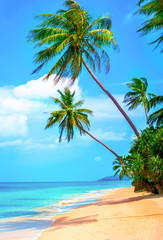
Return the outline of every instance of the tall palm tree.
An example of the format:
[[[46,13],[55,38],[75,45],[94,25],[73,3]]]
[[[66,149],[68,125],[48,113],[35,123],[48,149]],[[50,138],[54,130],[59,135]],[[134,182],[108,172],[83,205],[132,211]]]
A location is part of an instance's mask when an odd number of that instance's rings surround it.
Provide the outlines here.
[[[148,93],[147,92],[148,83],[146,78],[142,78],[138,79],[139,78],[133,78],[130,83],[127,83],[128,87],[132,90],[126,94],[124,98],[124,103],[127,103],[127,106],[129,106],[128,110],[132,110],[136,108],[140,105],[144,106],[145,113],[147,121],[147,122],[150,128],[150,125],[148,117],[148,113],[150,108],[149,99],[152,96],[154,96],[154,94]]]
[[[151,33],[153,31],[157,31],[155,32],[162,31],[163,26],[163,1],[161,0],[139,0],[138,5],[140,7],[138,11],[135,13],[141,14],[145,14],[146,16],[150,18],[144,22],[143,23],[143,27],[138,30],[138,32],[141,32],[143,36],[144,35]],[[157,39],[150,43],[151,44],[156,44],[156,48],[163,43],[163,32],[161,32],[160,36]],[[163,51],[163,49],[161,49],[161,54]],[[147,2],[144,4],[142,3]]]
[[[46,126],[45,129],[49,128],[55,125],[59,125],[60,135],[59,140],[61,143],[63,133],[66,132],[66,138],[68,142],[74,137],[74,133],[75,129],[79,131],[80,135],[85,134],[89,135],[92,138],[101,144],[111,152],[121,161],[125,164],[126,164],[117,154],[106,145],[102,142],[95,138],[90,132],[86,131],[89,130],[90,124],[88,117],[88,115],[92,115],[93,112],[91,110],[83,108],[77,108],[81,106],[82,106],[84,101],[83,100],[77,101],[79,102],[74,103],[74,98],[75,90],[72,94],[69,89],[65,89],[63,94],[62,92],[58,90],[58,92],[60,95],[60,99],[58,98],[52,98],[57,105],[58,103],[61,109],[51,112]],[[84,129],[86,128],[87,130]]]
[[[34,73],[39,71],[44,65],[55,57],[57,60],[53,67],[47,75],[46,80],[51,75],[55,73],[55,84],[59,81],[61,77],[70,77],[72,84],[79,75],[84,65],[95,81],[114,103],[126,119],[138,137],[139,133],[130,119],[115,99],[101,83],[92,72],[87,63],[91,66],[94,71],[97,67],[100,71],[102,64],[105,68],[107,74],[110,67],[110,60],[108,55],[102,46],[108,46],[113,45],[115,49],[118,45],[114,39],[114,35],[111,31],[111,20],[109,16],[104,16],[92,21],[90,16],[87,11],[81,8],[78,3],[72,0],[68,0],[64,2],[68,10],[60,10],[55,14],[42,14],[35,17],[42,21],[37,27],[29,32],[28,39],[31,42],[37,42],[37,46],[42,47],[44,44],[45,49],[38,52],[35,60],[36,64],[41,64],[32,72]]]
[[[149,122],[153,125],[155,122],[156,124],[156,126],[161,126],[159,125],[163,124],[163,108],[160,109],[153,113],[149,116]],[[163,103],[163,96],[154,96],[154,97],[150,99],[149,103],[150,103],[151,108],[158,106],[158,105]]]

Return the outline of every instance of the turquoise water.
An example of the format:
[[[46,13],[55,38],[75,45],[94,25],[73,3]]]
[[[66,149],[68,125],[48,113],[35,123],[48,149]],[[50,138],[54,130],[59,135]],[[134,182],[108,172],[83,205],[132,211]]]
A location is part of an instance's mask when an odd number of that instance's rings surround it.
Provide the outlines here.
[[[0,183],[0,231],[0,239],[10,239],[9,235],[5,238],[6,234],[1,236],[1,233],[4,234],[8,232],[13,232],[17,230],[22,234],[20,230],[25,229],[30,231],[30,229],[36,229],[35,233],[31,231],[31,237],[28,233],[28,237],[19,239],[34,239],[34,235],[38,234],[38,232],[48,227],[52,222],[49,217],[71,210],[73,208],[82,204],[85,204],[91,201],[95,201],[94,197],[100,197],[100,191],[102,190],[118,188],[131,186],[131,183],[128,181],[111,181],[109,182],[62,182],[28,183]],[[11,239],[14,240],[13,234]],[[90,192],[93,194],[88,194]]]

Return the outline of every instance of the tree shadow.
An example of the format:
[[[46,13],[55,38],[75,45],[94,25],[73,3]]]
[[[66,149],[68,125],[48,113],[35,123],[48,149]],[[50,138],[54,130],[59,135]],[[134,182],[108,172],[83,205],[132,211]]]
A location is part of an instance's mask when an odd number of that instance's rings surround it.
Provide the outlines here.
[[[70,219],[67,217],[61,217],[56,220],[52,225],[52,228],[48,229],[51,231],[58,230],[68,226],[73,226],[85,224],[89,224],[92,223],[97,222],[97,218],[98,214],[94,214],[96,215],[90,215],[83,217],[78,218]]]
[[[152,194],[148,193],[150,194],[142,196],[129,197],[118,200],[114,200],[113,201],[111,197],[108,197],[108,199],[102,199],[99,201],[94,203],[94,202],[91,203],[87,205],[83,206],[79,206],[78,208],[82,208],[86,206],[90,206],[95,205],[97,206],[108,205],[120,204],[134,202],[140,201],[146,199],[153,199],[158,198],[163,196],[156,196]],[[112,198],[114,199],[114,197]]]
[[[69,217],[61,217],[56,220],[52,225],[52,227],[48,230],[50,231],[54,231],[67,227],[71,226],[75,226],[79,225],[82,226],[82,225],[94,223],[98,221],[98,222],[111,220],[120,219],[118,220],[137,218],[137,219],[150,217],[155,217],[162,216],[163,214],[163,213],[159,213],[155,214],[145,214],[139,215],[123,216],[118,217],[114,216],[114,217],[101,218],[97,220],[98,214],[92,215],[91,216],[89,215],[84,217],[69,219]]]

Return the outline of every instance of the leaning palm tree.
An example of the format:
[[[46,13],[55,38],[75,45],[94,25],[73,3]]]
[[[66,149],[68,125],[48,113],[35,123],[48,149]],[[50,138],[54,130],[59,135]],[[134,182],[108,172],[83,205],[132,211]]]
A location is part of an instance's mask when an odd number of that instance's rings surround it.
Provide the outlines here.
[[[114,39],[114,35],[111,31],[111,20],[109,16],[104,16],[92,21],[90,16],[87,11],[81,8],[78,3],[72,0],[65,1],[66,10],[60,10],[55,14],[42,14],[35,17],[42,21],[37,27],[29,32],[28,38],[29,42],[36,42],[38,47],[46,46],[45,48],[37,53],[35,61],[39,66],[32,72],[34,73],[39,71],[46,63],[55,58],[57,59],[53,67],[46,76],[47,80],[52,74],[56,74],[54,80],[56,84],[62,77],[70,77],[71,85],[79,75],[84,65],[95,81],[114,103],[126,119],[138,137],[139,133],[130,119],[115,99],[101,83],[96,77],[88,65],[89,64],[93,70],[100,69],[102,64],[108,73],[110,66],[110,59],[103,47],[113,45],[114,49],[118,46]]]
[[[155,122],[156,126],[159,126],[163,124],[163,108],[160,109],[153,113],[149,116],[149,122],[153,125]],[[150,103],[151,108],[158,106],[158,105],[163,103],[163,96],[154,96],[154,97],[150,99],[149,103]]]
[[[150,18],[144,22],[143,23],[143,27],[138,30],[138,32],[141,32],[143,36],[144,35],[151,33],[152,31],[156,31],[157,32],[162,31],[163,25],[163,1],[161,0],[139,0],[138,5],[140,7],[136,13],[141,14],[148,15],[146,16]],[[161,33],[160,35],[157,39],[150,43],[151,44],[156,44],[156,48],[163,43],[163,32],[159,32]],[[163,52],[163,49],[161,49],[161,52]],[[146,2],[145,3],[145,4],[142,3]]]
[[[139,78],[133,78],[130,83],[127,83],[128,87],[132,90],[126,94],[124,98],[124,103],[127,103],[127,106],[129,106],[128,110],[132,110],[136,108],[140,105],[142,105],[144,108],[147,121],[147,122],[150,128],[150,125],[148,117],[148,113],[150,108],[149,99],[151,97],[156,95],[149,93],[147,93],[147,91],[148,83],[146,78],[142,78],[138,79]]]
[[[88,117],[88,115],[92,115],[93,112],[91,110],[83,108],[78,108],[83,105],[83,100],[77,101],[79,102],[74,103],[74,98],[75,90],[72,94],[69,89],[65,89],[64,92],[62,92],[58,90],[58,92],[60,95],[60,99],[58,98],[52,98],[57,105],[58,103],[61,109],[60,110],[52,111],[48,120],[48,122],[45,128],[46,129],[51,127],[57,124],[59,127],[60,133],[59,140],[61,143],[63,133],[65,132],[66,134],[66,138],[68,142],[74,137],[74,131],[77,130],[80,132],[80,135],[84,135],[86,134],[101,144],[111,152],[121,161],[125,164],[127,164],[118,155],[105,144],[93,136],[89,131],[90,123]]]

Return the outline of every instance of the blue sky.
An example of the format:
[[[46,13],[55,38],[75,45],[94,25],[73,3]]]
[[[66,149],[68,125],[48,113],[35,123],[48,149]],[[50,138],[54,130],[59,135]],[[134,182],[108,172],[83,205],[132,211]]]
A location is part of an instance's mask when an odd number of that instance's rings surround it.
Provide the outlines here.
[[[27,43],[26,38],[28,31],[36,26],[36,22],[33,17],[38,14],[43,13],[52,13],[61,8],[64,1],[55,0],[31,0],[17,1],[6,0],[0,3],[0,12],[1,36],[0,40],[1,52],[0,64],[1,68],[0,93],[0,158],[1,162],[0,175],[0,181],[92,181],[113,174],[112,167],[112,163],[114,156],[103,147],[88,137],[81,137],[76,133],[74,140],[69,144],[64,141],[58,144],[58,129],[54,128],[44,131],[48,116],[45,112],[56,109],[49,97],[50,96],[57,96],[57,89],[63,89],[65,85],[61,84],[54,86],[51,78],[48,82],[42,82],[43,77],[48,71],[53,63],[49,64],[37,74],[31,75],[32,70],[36,67],[33,63],[34,55],[37,51],[32,44]],[[111,68],[109,74],[105,75],[102,71],[96,75],[107,89],[114,95],[126,111],[128,110],[122,103],[124,95],[128,90],[126,83],[134,77],[147,77],[149,84],[149,92],[157,94],[162,94],[161,90],[162,70],[162,56],[158,50],[153,51],[153,46],[146,44],[154,39],[154,35],[142,37],[136,32],[145,18],[142,16],[132,16],[136,9],[137,0],[101,0],[100,5],[98,0],[80,0],[79,3],[90,11],[94,19],[105,14],[110,14],[113,23],[112,30],[120,47],[119,51],[107,48],[111,61]],[[93,80],[84,68],[82,73],[73,87],[76,92],[76,100],[81,99],[85,99],[85,107],[92,109],[95,115],[90,119],[91,123],[91,133],[102,141],[120,155],[127,154],[132,141],[133,132],[121,115]],[[128,113],[139,131],[147,126],[143,109],[141,107],[136,110]]]

